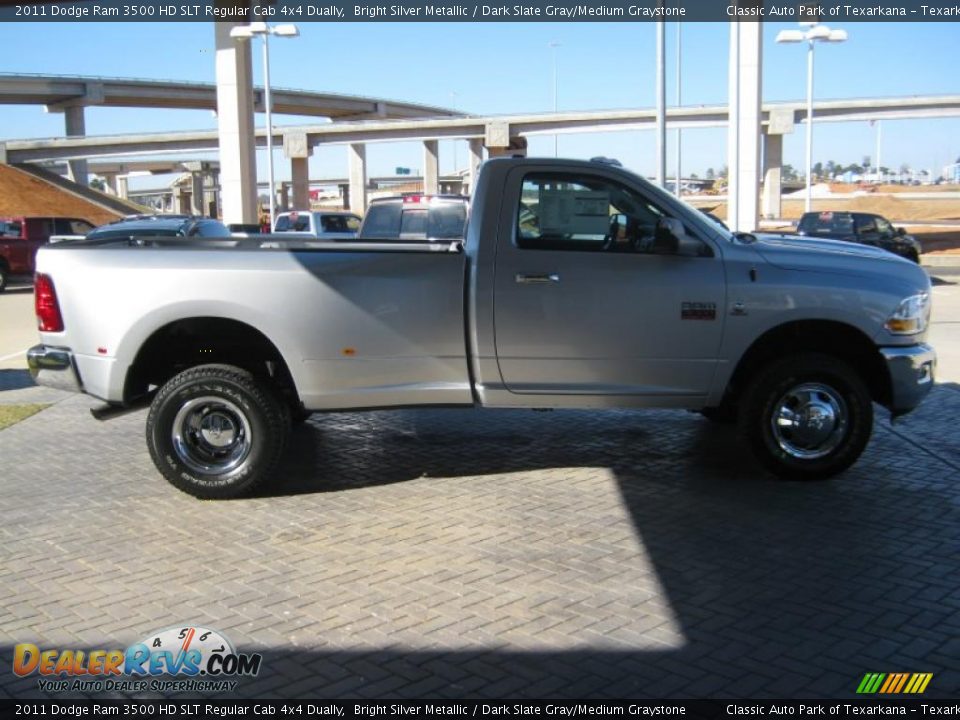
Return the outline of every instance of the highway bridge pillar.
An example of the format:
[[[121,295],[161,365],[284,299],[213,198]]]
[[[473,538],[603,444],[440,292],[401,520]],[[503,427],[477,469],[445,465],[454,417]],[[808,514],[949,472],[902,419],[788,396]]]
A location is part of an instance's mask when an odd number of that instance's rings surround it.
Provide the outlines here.
[[[781,185],[782,177],[783,135],[793,133],[795,125],[793,109],[771,109],[763,138],[763,163],[764,175],[761,213],[764,218],[782,218]]]
[[[762,206],[762,218],[782,218],[781,188],[783,144],[783,135],[766,133],[763,137],[763,162],[764,172]]]
[[[107,187],[109,192],[116,196],[119,196],[118,181],[118,175],[115,173],[100,173]]]
[[[64,108],[66,137],[85,136],[85,122],[84,107],[80,105],[75,105]],[[68,176],[70,180],[84,186],[88,185],[88,169],[86,160],[68,160]]]
[[[237,41],[230,37],[231,28],[246,23],[215,22],[217,102],[222,218],[225,223],[254,224],[258,223],[252,76],[250,43]]]
[[[122,199],[128,199],[129,192],[128,185],[128,180],[127,176],[117,176],[117,195]]]
[[[439,165],[438,161],[439,145],[438,139],[423,141],[423,175],[424,181],[423,190],[425,194],[434,195],[439,194]]]
[[[479,168],[483,160],[483,141],[478,138],[469,139],[469,163],[468,167],[469,171],[468,178],[469,188],[469,192],[472,192],[475,186]]]
[[[312,150],[308,142],[306,133],[299,132],[284,133],[283,140],[284,155],[291,161],[291,178],[293,193],[293,210],[304,210],[309,209],[309,160]]]
[[[202,172],[191,172],[191,185],[190,214],[197,216],[202,216],[205,214],[204,209],[204,176]]]
[[[728,196],[727,223],[731,230],[750,232],[758,227],[761,117],[761,89],[762,23],[744,21],[730,23],[729,89],[728,161]],[[762,0],[739,0],[738,7],[756,7]]]
[[[363,215],[366,211],[367,197],[366,189],[367,179],[365,152],[365,143],[353,143],[348,146],[349,174],[349,208],[352,212]]]
[[[298,210],[310,208],[309,199],[309,163],[308,158],[291,158],[292,194],[293,208]]]

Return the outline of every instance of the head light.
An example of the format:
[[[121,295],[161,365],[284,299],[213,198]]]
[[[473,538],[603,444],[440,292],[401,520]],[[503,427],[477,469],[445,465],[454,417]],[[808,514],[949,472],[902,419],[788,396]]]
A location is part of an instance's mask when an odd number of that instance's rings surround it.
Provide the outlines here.
[[[906,298],[901,302],[895,311],[885,322],[886,329],[892,334],[903,335],[916,334],[925,330],[929,321],[930,311],[930,299],[928,293],[921,293]]]

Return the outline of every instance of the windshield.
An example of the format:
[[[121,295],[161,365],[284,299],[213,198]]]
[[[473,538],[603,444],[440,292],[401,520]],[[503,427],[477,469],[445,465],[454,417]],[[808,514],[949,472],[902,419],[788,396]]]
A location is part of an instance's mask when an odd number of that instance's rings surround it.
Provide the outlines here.
[[[805,214],[798,225],[798,231],[802,233],[824,235],[853,235],[853,217],[848,213],[820,212]]]
[[[129,227],[125,228],[119,227],[98,229],[94,230],[87,235],[87,239],[98,239],[120,237],[155,236],[172,237],[180,235],[180,233],[177,229],[173,229],[149,227],[145,228],[141,226],[139,227]]]
[[[665,205],[671,210],[671,214],[687,224],[714,236],[718,235],[729,242],[736,241],[736,236],[732,231],[720,225],[686,202],[660,187],[631,171],[625,169],[620,171],[627,174],[643,187],[648,194],[652,195],[655,202]]]

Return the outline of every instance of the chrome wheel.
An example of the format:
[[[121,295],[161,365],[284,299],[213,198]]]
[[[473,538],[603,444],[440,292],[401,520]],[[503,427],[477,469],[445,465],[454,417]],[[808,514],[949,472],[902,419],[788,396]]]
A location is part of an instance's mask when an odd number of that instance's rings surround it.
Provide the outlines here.
[[[221,397],[205,396],[189,400],[178,411],[172,425],[172,445],[180,461],[193,471],[205,475],[219,475],[230,472],[240,466],[249,456],[253,440],[250,423],[245,414],[237,405]]]
[[[774,440],[783,451],[792,457],[803,460],[814,460],[827,456],[841,444],[847,433],[849,421],[847,406],[841,394],[829,385],[816,382],[807,382],[789,389],[775,404],[771,416],[771,427]]]

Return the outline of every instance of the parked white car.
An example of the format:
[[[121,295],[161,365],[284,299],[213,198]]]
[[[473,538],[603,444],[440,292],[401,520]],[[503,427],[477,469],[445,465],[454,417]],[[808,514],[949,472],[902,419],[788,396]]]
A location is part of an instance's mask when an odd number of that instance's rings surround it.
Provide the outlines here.
[[[351,239],[355,238],[362,222],[360,217],[352,213],[335,211],[311,211],[292,211],[281,213],[276,217],[273,229],[273,233],[287,233],[310,236],[320,239],[332,240]]]

